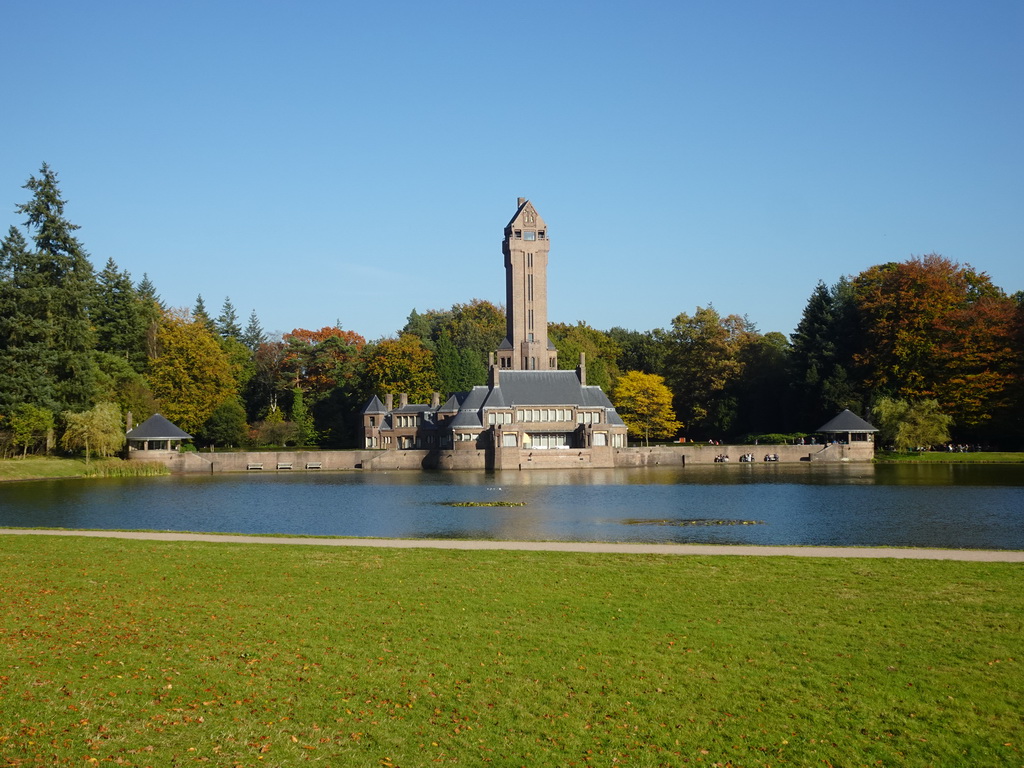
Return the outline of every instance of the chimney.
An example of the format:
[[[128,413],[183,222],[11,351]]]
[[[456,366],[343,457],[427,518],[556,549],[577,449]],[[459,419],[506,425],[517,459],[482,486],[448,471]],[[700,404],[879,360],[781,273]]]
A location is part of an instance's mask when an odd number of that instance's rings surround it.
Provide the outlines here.
[[[133,415],[130,410],[126,412],[125,420],[126,424],[126,434],[131,432],[133,428]]]
[[[581,386],[586,386],[586,367],[585,352],[580,352],[580,357],[577,369],[577,373]]]
[[[493,353],[491,356],[489,368],[489,384],[492,389],[500,386],[499,367],[494,364]]]
[[[526,198],[522,197],[518,197],[517,200],[517,209],[523,206],[523,205],[526,201]]]
[[[393,394],[389,393],[385,395],[385,407],[386,411],[390,413],[393,409]]]
[[[408,393],[401,393],[399,396],[399,409],[406,407],[408,404]]]
[[[435,410],[440,407],[440,393],[436,391],[432,393],[431,402],[431,408]]]

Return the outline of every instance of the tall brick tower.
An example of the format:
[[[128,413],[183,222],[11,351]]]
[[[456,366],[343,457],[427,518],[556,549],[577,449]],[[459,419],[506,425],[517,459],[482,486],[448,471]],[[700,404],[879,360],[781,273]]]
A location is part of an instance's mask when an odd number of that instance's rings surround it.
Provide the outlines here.
[[[547,298],[546,275],[549,247],[549,239],[546,224],[526,198],[518,198],[516,214],[505,227],[502,247],[506,272],[506,292],[507,336],[496,352],[498,368],[515,370],[553,370],[557,368],[557,351],[547,336]]]

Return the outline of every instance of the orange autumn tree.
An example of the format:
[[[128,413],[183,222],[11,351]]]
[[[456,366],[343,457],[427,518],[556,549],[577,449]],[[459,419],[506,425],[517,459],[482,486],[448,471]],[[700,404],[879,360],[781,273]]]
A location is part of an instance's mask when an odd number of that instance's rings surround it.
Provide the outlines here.
[[[858,275],[853,282],[855,301],[864,335],[864,349],[854,357],[868,386],[901,398],[935,398],[959,427],[976,428],[1007,410],[1014,377],[1014,302],[992,283],[987,275],[932,253],[903,262],[875,266]]]
[[[348,383],[355,376],[356,366],[366,341],[360,334],[334,326],[318,330],[296,329],[282,337],[285,345],[282,368],[292,380],[292,384],[310,397],[311,401],[319,400],[337,387]]]

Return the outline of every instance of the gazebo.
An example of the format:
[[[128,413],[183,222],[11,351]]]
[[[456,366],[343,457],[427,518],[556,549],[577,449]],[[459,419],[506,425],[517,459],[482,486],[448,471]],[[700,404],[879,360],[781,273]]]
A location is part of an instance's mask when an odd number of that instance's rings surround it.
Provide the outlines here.
[[[830,441],[850,444],[856,442],[874,442],[874,433],[878,431],[875,427],[846,408],[835,417],[819,428],[817,432],[823,434]]]
[[[183,440],[190,440],[192,436],[186,433],[159,414],[155,414],[127,433],[127,439],[129,451],[140,451],[177,450]]]

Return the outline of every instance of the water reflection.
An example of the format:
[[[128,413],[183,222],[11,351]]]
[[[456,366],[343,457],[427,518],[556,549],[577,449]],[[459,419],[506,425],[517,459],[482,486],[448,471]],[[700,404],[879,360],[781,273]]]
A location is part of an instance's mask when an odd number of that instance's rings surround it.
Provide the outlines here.
[[[793,465],[756,463],[624,470],[580,470],[490,473],[311,473],[51,481],[0,484],[0,525],[78,528],[113,528],[358,536],[830,545],[959,547],[1024,549],[1024,465]],[[658,524],[665,519],[759,520],[763,525],[679,526]],[[445,502],[496,502],[524,503],[516,507],[448,507]]]

